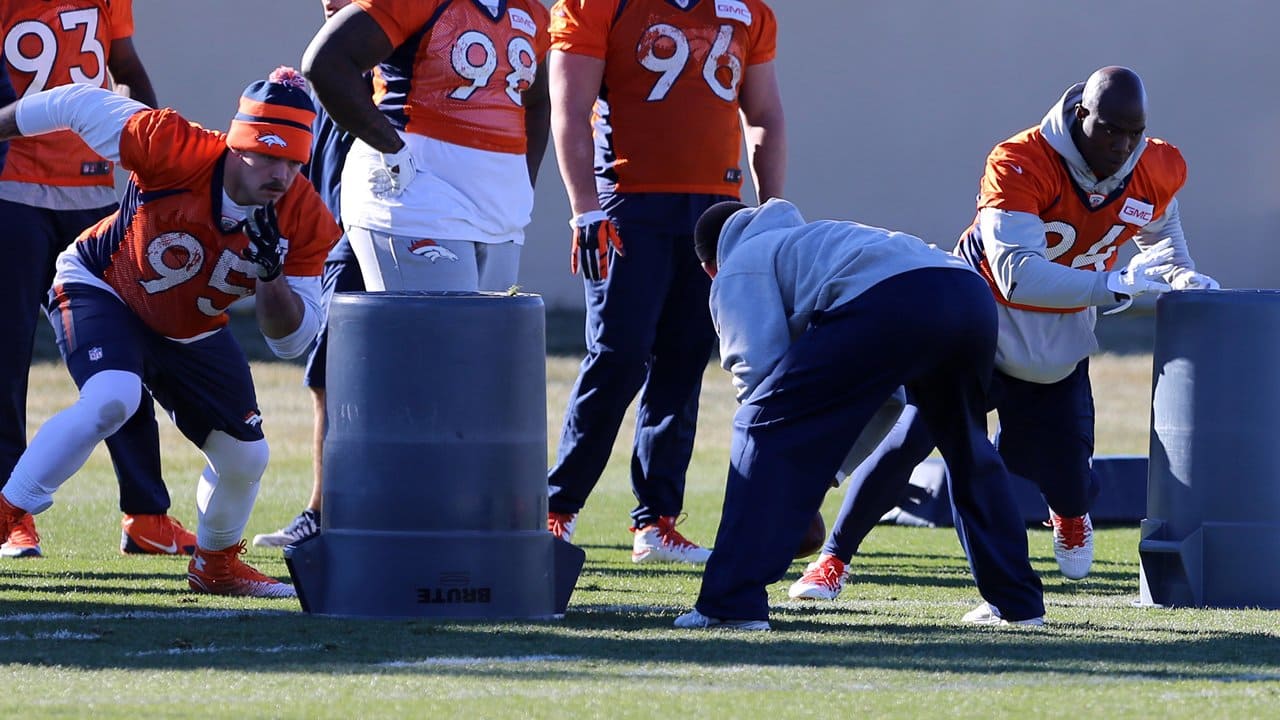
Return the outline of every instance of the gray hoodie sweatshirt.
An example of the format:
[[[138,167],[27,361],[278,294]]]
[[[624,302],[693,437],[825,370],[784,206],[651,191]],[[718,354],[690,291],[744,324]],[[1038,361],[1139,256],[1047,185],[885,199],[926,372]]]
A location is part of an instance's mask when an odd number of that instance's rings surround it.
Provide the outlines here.
[[[758,208],[742,210],[732,215],[721,232],[717,256],[718,273],[711,286],[710,309],[719,336],[722,366],[731,373],[740,403],[750,399],[762,380],[771,372],[793,341],[805,331],[814,312],[828,310],[853,300],[879,282],[908,271],[925,268],[953,268],[972,271],[963,260],[907,234],[845,221],[820,221],[807,224],[796,207],[787,201],[773,199]],[[874,347],[874,338],[868,338],[869,347]]]

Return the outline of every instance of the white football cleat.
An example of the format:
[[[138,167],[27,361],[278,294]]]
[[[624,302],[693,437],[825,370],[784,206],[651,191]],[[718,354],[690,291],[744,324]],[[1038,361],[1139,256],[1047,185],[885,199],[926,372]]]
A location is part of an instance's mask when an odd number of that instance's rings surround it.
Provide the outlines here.
[[[1094,553],[1092,523],[1088,514],[1078,517],[1063,517],[1050,510],[1050,520],[1052,525],[1054,554],[1061,572],[1066,578],[1074,580],[1082,579],[1089,574]]]
[[[695,564],[705,563],[712,552],[688,540],[676,528],[676,518],[671,516],[662,516],[655,523],[632,529],[634,534],[632,559],[633,563],[658,562],[675,562]]]
[[[1043,616],[1015,621],[1006,620],[1000,616],[998,609],[986,602],[984,602],[964,615],[961,620],[966,623],[981,625],[1006,626],[1032,626],[1036,627],[1045,625]]]
[[[674,627],[684,629],[703,629],[716,628],[733,630],[756,631],[770,631],[771,627],[767,620],[733,620],[707,617],[695,609],[675,618]]]
[[[788,589],[788,596],[793,599],[832,600],[836,599],[843,589],[847,571],[845,563],[831,555],[821,555],[817,561],[808,564],[803,575]]]

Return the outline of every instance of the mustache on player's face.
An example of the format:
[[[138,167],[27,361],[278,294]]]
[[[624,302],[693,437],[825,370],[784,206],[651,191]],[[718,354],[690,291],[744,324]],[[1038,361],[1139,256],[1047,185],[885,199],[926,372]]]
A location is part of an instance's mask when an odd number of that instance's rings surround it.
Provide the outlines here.
[[[260,186],[261,191],[262,190],[277,192],[284,192],[287,188],[283,183],[276,181],[271,181]]]

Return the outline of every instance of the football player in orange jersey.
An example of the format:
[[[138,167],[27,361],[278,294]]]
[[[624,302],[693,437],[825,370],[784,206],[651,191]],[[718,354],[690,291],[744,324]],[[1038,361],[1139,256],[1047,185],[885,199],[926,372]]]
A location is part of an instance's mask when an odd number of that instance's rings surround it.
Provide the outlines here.
[[[705,562],[709,553],[674,528],[683,506],[686,475],[694,443],[700,386],[716,337],[708,309],[709,281],[693,253],[692,236],[697,218],[715,202],[739,199],[743,173],[739,166],[743,139],[759,200],[781,195],[785,168],[783,114],[773,61],[776,53],[776,23],[772,10],[761,0],[671,2],[667,0],[561,0],[553,6],[551,67],[552,123],[560,169],[572,208],[570,271],[582,270],[587,308],[587,353],[569,400],[554,466],[549,471],[549,530],[566,541],[571,538],[577,518],[606,465],[624,414],[639,391],[630,481],[638,503],[632,513],[633,561]]]
[[[73,84],[30,95],[0,110],[0,139],[70,129],[99,154],[133,171],[119,210],[88,229],[59,257],[49,304],[59,348],[81,393],[76,403],[47,420],[16,464],[0,497],[0,534],[51,505],[54,492],[83,464],[96,444],[117,431],[138,407],[144,388],[170,412],[179,430],[201,450],[208,462],[197,483],[197,546],[187,570],[188,585],[197,592],[266,597],[293,597],[293,587],[261,574],[238,559],[246,548],[242,537],[269,457],[249,365],[227,325],[226,308],[239,298],[255,294],[257,323],[270,349],[281,358],[304,353],[321,327],[320,277],[324,259],[341,232],[311,184],[298,175],[310,152],[315,111],[300,74],[287,67],[246,88],[227,134],[201,128],[169,109],[156,110],[102,89]]]
[[[1135,295],[1168,290],[1217,289],[1218,282],[1195,270],[1184,235],[1176,195],[1186,179],[1186,166],[1180,152],[1170,143],[1146,136],[1146,93],[1140,77],[1130,69],[1112,66],[1095,71],[1086,82],[1070,87],[1039,124],[999,144],[988,156],[974,221],[961,237],[955,251],[986,277],[998,304],[1000,330],[991,403],[1001,419],[998,447],[1010,471],[1036,483],[1049,505],[1056,559],[1064,576],[1077,580],[1088,575],[1093,555],[1093,534],[1089,511],[1098,487],[1090,468],[1094,434],[1094,412],[1087,357],[1099,348],[1094,333],[1097,307],[1125,307]],[[791,597],[832,599],[842,588],[846,564],[878,518],[898,500],[913,467],[927,456],[933,444],[910,405],[901,423],[858,470],[822,555],[790,590]],[[1140,251],[1125,266],[1115,269],[1117,249],[1132,238]],[[984,604],[971,613],[971,621],[989,621],[992,611]]]
[[[549,114],[543,58],[547,50],[547,11],[538,0],[356,0],[326,23],[307,49],[303,67],[326,111],[356,137],[343,170],[342,197],[343,220],[369,290],[506,290],[516,283],[520,251],[533,203],[533,186],[548,138]],[[374,68],[374,98],[370,98],[362,73]]]
[[[72,134],[65,132],[13,140],[13,156],[0,177],[0,223],[10,234],[9,253],[0,275],[7,341],[0,351],[0,370],[6,389],[0,408],[0,487],[25,447],[27,381],[39,308],[53,276],[54,259],[82,230],[112,212],[117,205],[111,165]],[[75,0],[60,3],[4,2],[0,6],[0,32],[8,49],[5,65],[23,95],[72,82],[107,88],[114,79],[116,92],[150,106],[157,104],[150,80],[134,48],[131,1]],[[126,553],[191,554],[195,536],[167,514],[171,500],[161,477],[158,433],[152,404],[148,402],[107,444],[119,481],[120,505],[123,512],[121,550]],[[0,545],[0,557],[37,557],[42,552],[35,526],[29,517]]]

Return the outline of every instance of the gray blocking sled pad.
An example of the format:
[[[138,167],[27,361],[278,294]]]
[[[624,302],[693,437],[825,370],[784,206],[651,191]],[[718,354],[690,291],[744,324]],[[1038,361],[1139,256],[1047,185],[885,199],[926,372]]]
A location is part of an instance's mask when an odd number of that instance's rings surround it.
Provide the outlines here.
[[[1145,456],[1094,456],[1092,466],[1099,492],[1090,513],[1094,525],[1137,525],[1145,516],[1146,491],[1148,462]],[[882,518],[880,522],[911,526],[946,527],[954,525],[946,482],[946,469],[942,459],[928,459],[916,467],[898,505]],[[1012,485],[1016,501],[1025,523],[1029,525],[1039,525],[1048,519],[1048,508],[1037,487],[1030,480],[1012,474]]]
[[[324,443],[323,513],[320,535],[286,549],[286,561],[305,611],[322,615],[397,618],[479,618],[546,619],[562,617],[585,556],[581,550],[547,533],[545,316],[542,300],[536,294],[368,292],[336,294],[330,310],[327,389],[328,430]]]
[[[1280,608],[1280,406],[1280,292],[1256,290],[1175,292],[1162,295],[1156,306],[1156,341],[1153,356],[1153,402],[1146,518],[1140,523],[1141,605],[1167,606]]]

